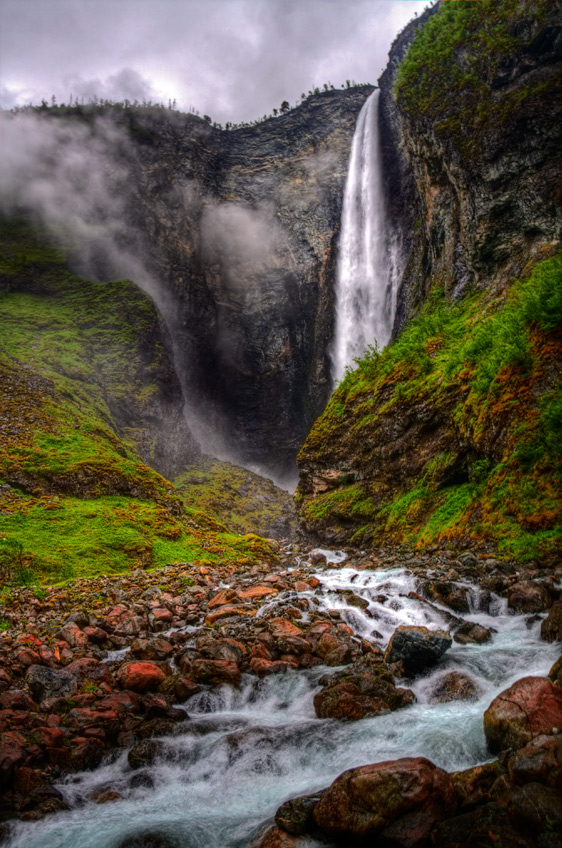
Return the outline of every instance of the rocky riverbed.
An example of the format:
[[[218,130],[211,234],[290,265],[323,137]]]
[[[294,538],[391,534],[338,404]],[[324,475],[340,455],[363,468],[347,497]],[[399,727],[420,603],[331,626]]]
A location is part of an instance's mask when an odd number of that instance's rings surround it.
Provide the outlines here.
[[[365,556],[288,546],[279,546],[277,561],[250,567],[225,562],[209,568],[177,563],[151,573],[139,569],[126,576],[75,581],[62,588],[13,590],[4,604],[0,659],[0,800],[5,842],[11,846],[88,846],[100,848],[258,845],[262,848],[340,843],[354,847],[372,839],[399,846],[489,844],[560,846],[562,737],[560,565],[519,572],[512,564],[469,552],[438,551],[424,555],[384,550]]]

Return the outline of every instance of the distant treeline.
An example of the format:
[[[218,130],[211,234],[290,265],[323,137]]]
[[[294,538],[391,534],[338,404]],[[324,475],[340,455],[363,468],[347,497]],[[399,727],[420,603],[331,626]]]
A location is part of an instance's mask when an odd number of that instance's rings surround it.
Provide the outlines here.
[[[95,115],[118,111],[123,112],[144,110],[149,111],[169,111],[179,115],[189,114],[199,118],[215,128],[221,130],[232,130],[257,126],[264,121],[287,113],[298,106],[309,97],[320,94],[324,92],[335,91],[336,87],[331,83],[324,83],[322,87],[317,86],[301,94],[298,102],[291,104],[285,99],[278,108],[273,108],[271,114],[265,114],[260,118],[253,121],[236,123],[227,122],[224,126],[220,123],[212,120],[210,116],[205,114],[201,116],[199,111],[191,106],[185,113],[177,108],[176,99],[169,99],[167,106],[162,102],[154,102],[150,100],[128,100],[118,101],[94,97],[86,101],[75,98],[71,95],[68,103],[58,103],[54,94],[49,102],[43,99],[39,105],[28,104],[24,106],[17,106],[8,111],[14,114],[23,113],[40,113],[44,112],[55,113],[61,117],[75,115],[86,118]],[[370,86],[370,83],[358,83],[352,80],[347,80],[338,88],[345,89]]]

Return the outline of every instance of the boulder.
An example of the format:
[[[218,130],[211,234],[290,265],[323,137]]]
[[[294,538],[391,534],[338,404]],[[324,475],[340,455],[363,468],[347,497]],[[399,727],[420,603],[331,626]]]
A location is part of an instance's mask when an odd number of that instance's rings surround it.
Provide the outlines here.
[[[507,767],[510,778],[515,785],[523,785],[529,783],[540,783],[550,786],[558,791],[562,791],[562,735],[555,737],[539,736],[529,745],[516,751],[508,760]]]
[[[199,659],[194,662],[192,668],[192,676],[195,681],[200,682],[213,684],[228,683],[235,685],[239,684],[241,680],[241,674],[237,663],[233,661]]]
[[[379,840],[384,844],[417,848],[426,844],[432,829],[438,822],[454,814],[456,807],[456,796],[451,777],[427,759],[419,757],[398,759],[360,767],[344,772],[323,794],[314,811],[314,819],[321,830],[331,837],[347,839]]]
[[[273,825],[261,830],[248,846],[248,848],[299,848],[302,844],[303,848],[307,848],[307,843],[304,843],[298,836],[294,836],[281,829],[277,825]]]
[[[541,638],[546,641],[551,642],[558,641],[562,641],[562,601],[556,601],[551,607],[547,616],[541,625]]]
[[[154,762],[156,758],[162,756],[165,747],[161,741],[153,739],[144,739],[132,747],[128,754],[128,762],[130,767],[135,770],[145,766],[150,765]]]
[[[444,654],[451,646],[452,640],[449,634],[444,631],[438,630],[432,631],[425,627],[411,626],[398,626],[392,635],[384,656],[386,663],[401,663],[407,676],[414,676],[422,672],[427,668],[435,665]]]
[[[550,822],[550,828],[557,833],[562,825],[562,798],[559,792],[538,782],[531,782],[516,790],[511,796],[508,807],[509,814],[514,822],[528,828],[536,834],[544,830],[546,823]]]
[[[68,697],[74,694],[77,688],[77,683],[76,679],[72,673],[66,670],[60,669],[54,669],[41,665],[36,664],[29,667],[26,677],[26,681],[30,692],[33,699],[38,702],[51,698],[60,697]]]
[[[486,846],[501,848],[534,848],[535,843],[527,840],[514,827],[503,805],[492,802],[444,821],[437,825],[432,838],[432,844],[438,848],[482,848]]]
[[[326,687],[314,696],[314,706],[318,718],[335,718],[355,721],[367,717],[379,715],[407,706],[416,700],[412,690],[396,687],[392,675],[384,669],[374,667],[370,668],[357,664],[348,672],[336,674],[332,677],[322,677],[320,683]]]
[[[545,678],[527,677],[518,681],[494,699],[484,714],[484,730],[489,749],[493,753],[510,748],[517,749],[523,747],[540,735],[554,735],[562,730],[562,690]]]
[[[279,807],[275,815],[275,821],[277,826],[282,830],[294,836],[298,836],[314,830],[315,826],[313,813],[316,806],[322,796],[323,792],[297,797],[286,802]]]
[[[458,671],[452,671],[445,674],[438,679],[433,686],[429,698],[429,703],[445,703],[457,700],[473,700],[477,699],[479,692],[478,687],[472,679],[467,675]]]
[[[133,692],[142,693],[149,691],[155,691],[165,679],[166,675],[162,668],[150,662],[131,662],[121,666],[118,673],[118,677],[124,688],[132,690]]]
[[[548,591],[542,586],[537,584],[518,582],[511,586],[508,590],[507,596],[508,602],[508,607],[520,613],[535,613],[544,611],[550,607],[552,603],[552,599]]]
[[[492,636],[492,630],[476,623],[466,621],[454,631],[454,641],[459,644],[482,644],[488,642]]]

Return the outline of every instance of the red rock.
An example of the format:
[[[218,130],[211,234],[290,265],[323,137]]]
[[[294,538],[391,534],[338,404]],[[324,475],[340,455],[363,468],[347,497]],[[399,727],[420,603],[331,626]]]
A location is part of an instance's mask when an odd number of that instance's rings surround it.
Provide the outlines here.
[[[562,731],[562,690],[546,679],[534,677],[527,677],[518,681],[494,699],[484,714],[484,729],[489,749],[494,753],[509,748],[521,748],[540,735],[554,735]]]
[[[208,614],[205,619],[205,624],[211,625],[220,619],[232,616],[240,616],[242,612],[242,608],[240,606],[228,605],[223,605]]]
[[[291,622],[283,618],[273,618],[269,623],[272,635],[276,638],[287,636],[302,636],[302,630]]]
[[[201,659],[194,662],[192,668],[192,677],[198,682],[217,684],[225,682],[235,685],[239,685],[241,678],[241,674],[237,663],[230,661]]]
[[[15,660],[23,666],[28,667],[34,664],[38,664],[40,661],[40,655],[35,651],[23,646],[16,648],[13,655]]]
[[[258,677],[262,677],[277,673],[281,673],[287,671],[287,663],[283,661],[272,661],[257,657],[250,660],[250,666],[252,670]]]
[[[296,836],[292,836],[275,825],[271,825],[264,831],[260,832],[252,841],[247,848],[297,848],[301,845],[309,844],[307,840],[303,840]]]
[[[67,642],[70,647],[74,648],[85,649],[88,645],[88,637],[76,624],[71,623],[62,627],[60,631],[59,631],[62,638]]]
[[[113,693],[99,701],[98,708],[104,710],[114,710],[118,713],[135,712],[139,710],[141,701],[136,693],[128,691],[122,691]]]
[[[5,693],[0,696],[0,710],[28,710],[35,711],[39,708],[28,693],[20,690],[14,690]]]
[[[23,735],[15,731],[6,732],[0,733],[0,789],[8,787],[16,767],[24,763],[26,758],[25,745],[25,739]]]
[[[69,713],[65,720],[66,725],[77,730],[82,730],[90,727],[99,726],[104,726],[117,724],[118,718],[117,712],[111,709],[107,710],[94,710],[87,708],[73,708]]]
[[[539,736],[529,745],[516,751],[508,761],[507,765],[509,776],[514,783],[521,785],[533,782],[540,782],[562,791],[562,738]]]
[[[34,729],[33,733],[41,746],[57,748],[62,747],[64,743],[64,735],[61,730],[55,727],[41,726]]]
[[[124,664],[119,670],[118,677],[124,688],[140,693],[156,690],[161,683],[165,680],[166,676],[165,672],[158,666],[149,662],[135,662]]]
[[[154,622],[160,625],[163,625],[171,623],[173,619],[173,614],[166,608],[160,607],[152,609],[151,613],[154,618]]]
[[[0,667],[0,691],[3,691],[11,685],[12,679],[9,673],[4,669]]]
[[[106,631],[99,627],[86,626],[83,632],[87,637],[89,641],[95,644],[102,644],[108,639],[108,635]]]
[[[212,610],[223,605],[236,603],[237,599],[237,594],[236,590],[228,588],[221,591],[208,602],[208,609]]]
[[[399,759],[360,767],[344,772],[323,794],[314,811],[314,818],[319,827],[329,836],[349,838],[379,838],[387,843],[415,848],[426,844],[431,830],[437,822],[452,815],[456,807],[456,796],[451,777],[424,757]]]
[[[253,586],[238,592],[238,597],[245,602],[249,602],[271,596],[276,596],[279,591],[271,586],[263,585],[256,585],[258,586]]]

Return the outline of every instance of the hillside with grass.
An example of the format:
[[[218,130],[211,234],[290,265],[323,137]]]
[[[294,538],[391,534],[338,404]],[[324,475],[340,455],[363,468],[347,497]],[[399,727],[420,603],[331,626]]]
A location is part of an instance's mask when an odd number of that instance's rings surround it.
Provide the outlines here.
[[[93,283],[70,272],[64,249],[50,246],[28,222],[1,221],[0,290],[0,582],[29,585],[41,581],[54,582],[182,561],[209,563],[225,556],[237,562],[272,555],[269,546],[252,534],[240,538],[194,505],[186,507],[165,475],[174,476],[198,459],[198,450],[182,415],[183,395],[173,368],[165,328],[152,300],[129,281]]]
[[[323,415],[318,419],[299,456],[301,476],[297,496],[298,512],[307,530],[325,539],[358,545],[396,543],[424,547],[442,543],[453,548],[476,543],[524,560],[547,556],[562,551],[562,255],[546,251],[530,263],[521,277],[499,294],[471,294],[455,304],[446,301],[443,289],[435,287],[421,314],[382,353],[372,348],[342,380]]]

